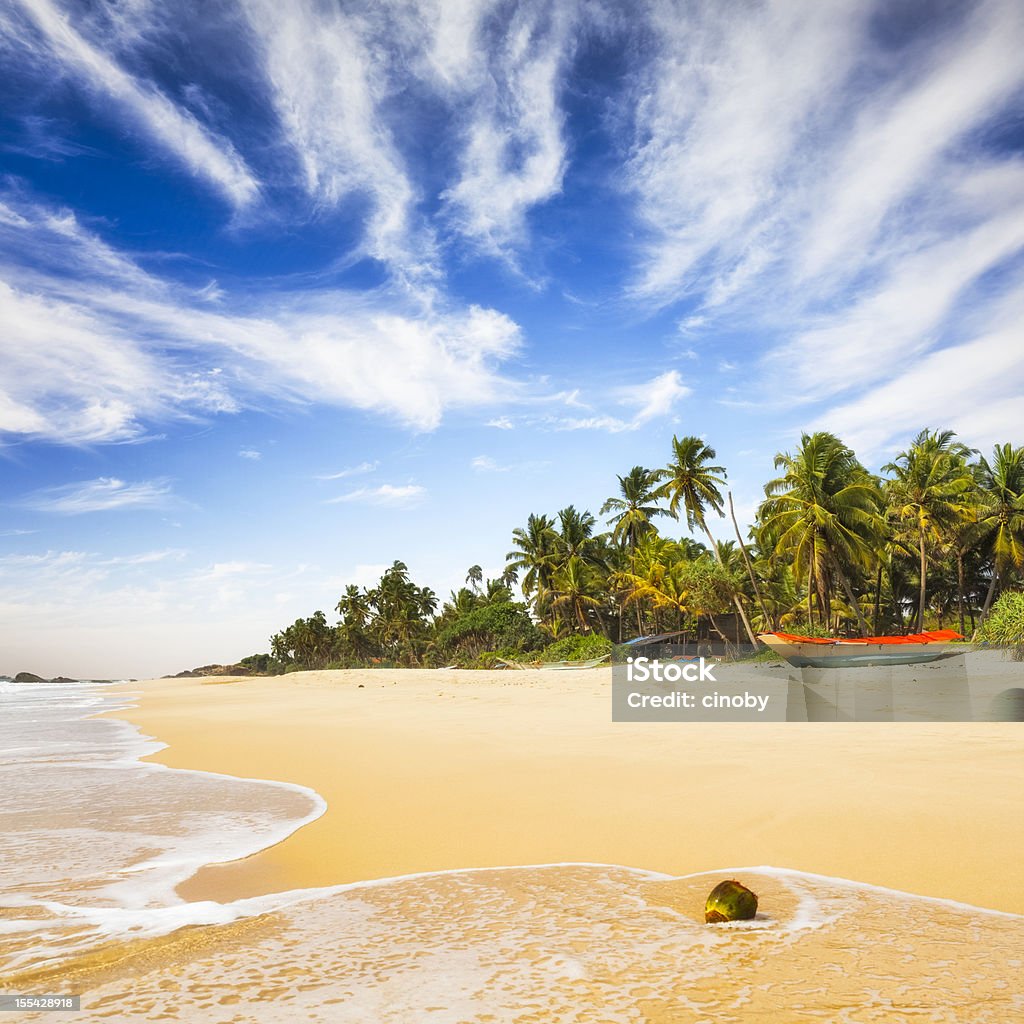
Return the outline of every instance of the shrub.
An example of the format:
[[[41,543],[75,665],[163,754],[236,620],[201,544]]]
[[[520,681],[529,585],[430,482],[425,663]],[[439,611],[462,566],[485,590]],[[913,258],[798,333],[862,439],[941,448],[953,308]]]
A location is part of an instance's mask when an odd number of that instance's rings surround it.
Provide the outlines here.
[[[1002,594],[993,607],[989,615],[977,632],[977,637],[979,641],[1006,646],[1011,649],[1013,658],[1018,661],[1024,660],[1024,592],[1013,591]]]
[[[467,665],[474,663],[484,652],[501,651],[514,654],[538,649],[542,645],[543,636],[531,619],[525,605],[514,602],[498,602],[473,609],[440,631],[435,642],[435,658],[440,657],[442,665],[451,659]]]
[[[594,634],[569,636],[555,642],[546,647],[541,654],[540,660],[544,662],[569,661],[587,661],[611,653],[613,646],[610,640],[605,637]]]

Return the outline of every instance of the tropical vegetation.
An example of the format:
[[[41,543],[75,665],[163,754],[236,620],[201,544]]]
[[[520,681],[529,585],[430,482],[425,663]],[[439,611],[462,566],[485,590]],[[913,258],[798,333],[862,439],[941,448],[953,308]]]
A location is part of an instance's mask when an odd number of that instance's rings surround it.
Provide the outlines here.
[[[726,470],[710,443],[696,436],[674,436],[663,467],[632,466],[596,514],[570,504],[558,511],[533,513],[514,530],[502,573],[487,579],[479,563],[468,568],[465,584],[442,602],[430,589],[414,583],[404,562],[395,561],[373,588],[347,587],[339,598],[334,623],[320,610],[273,635],[270,653],[245,659],[256,669],[268,671],[372,665],[492,666],[502,661],[562,660],[593,656],[638,636],[666,632],[733,643],[755,642],[756,632],[779,629],[817,635],[875,635],[951,627],[968,636],[993,637],[1018,627],[1024,600],[1024,448],[1002,443],[987,457],[963,444],[951,430],[923,430],[878,473],[870,471],[843,440],[827,431],[804,433],[795,448],[778,454],[752,523],[744,533],[736,518]]]

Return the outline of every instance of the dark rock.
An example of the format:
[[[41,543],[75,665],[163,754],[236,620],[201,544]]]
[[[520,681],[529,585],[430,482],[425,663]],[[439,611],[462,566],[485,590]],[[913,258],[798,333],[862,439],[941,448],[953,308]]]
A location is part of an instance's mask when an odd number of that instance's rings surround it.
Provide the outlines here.
[[[14,682],[20,682],[24,683],[29,682],[42,683],[48,681],[41,677],[32,673],[26,672],[19,672],[14,678]]]
[[[73,683],[78,682],[78,680],[60,676],[61,677],[56,677],[50,680],[51,683]]]

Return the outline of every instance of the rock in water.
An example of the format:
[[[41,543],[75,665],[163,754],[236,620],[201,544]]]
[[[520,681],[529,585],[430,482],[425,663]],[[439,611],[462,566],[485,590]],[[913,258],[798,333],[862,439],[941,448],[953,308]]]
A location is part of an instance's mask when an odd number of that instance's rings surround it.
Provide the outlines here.
[[[46,680],[39,676],[28,672],[19,672],[14,678],[15,682],[23,683],[28,682],[39,683],[46,682]]]
[[[727,880],[718,884],[708,896],[705,907],[705,923],[715,923],[754,919],[759,901],[757,895],[737,880]]]

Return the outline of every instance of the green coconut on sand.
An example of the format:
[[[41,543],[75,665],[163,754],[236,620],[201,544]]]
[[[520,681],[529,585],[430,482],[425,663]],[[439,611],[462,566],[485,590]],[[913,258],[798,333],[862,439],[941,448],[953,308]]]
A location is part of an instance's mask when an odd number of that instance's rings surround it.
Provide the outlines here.
[[[709,894],[705,906],[705,923],[719,923],[732,921],[754,919],[757,910],[758,896],[737,880],[728,880],[720,883]]]

